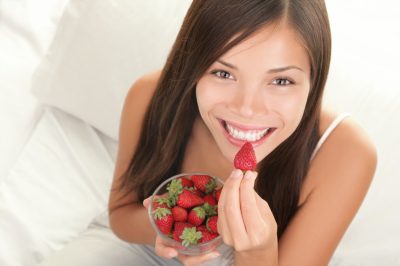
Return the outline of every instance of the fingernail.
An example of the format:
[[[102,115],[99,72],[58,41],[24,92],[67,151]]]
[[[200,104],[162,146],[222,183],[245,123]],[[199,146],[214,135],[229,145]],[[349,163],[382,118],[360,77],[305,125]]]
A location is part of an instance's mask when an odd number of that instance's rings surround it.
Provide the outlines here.
[[[173,258],[177,256],[177,252],[173,251],[172,251],[168,253],[168,256],[171,258]]]
[[[231,178],[235,179],[239,179],[241,175],[241,170],[236,169],[232,172],[231,177]]]
[[[211,259],[212,257],[213,259],[218,257],[221,255],[218,253],[212,253],[211,255]]]
[[[253,172],[249,171],[246,171],[245,175],[244,176],[245,179],[249,179],[253,176]]]

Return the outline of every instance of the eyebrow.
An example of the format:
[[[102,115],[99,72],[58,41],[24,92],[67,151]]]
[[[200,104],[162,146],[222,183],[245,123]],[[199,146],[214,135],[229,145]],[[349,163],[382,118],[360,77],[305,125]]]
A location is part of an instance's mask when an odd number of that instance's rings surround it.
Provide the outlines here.
[[[293,65],[289,65],[289,66],[282,67],[271,69],[268,70],[267,73],[276,73],[286,71],[292,69],[296,69],[300,71],[304,72],[304,70],[297,66]],[[237,67],[220,59],[219,59],[216,61],[224,65],[233,69],[238,69]]]

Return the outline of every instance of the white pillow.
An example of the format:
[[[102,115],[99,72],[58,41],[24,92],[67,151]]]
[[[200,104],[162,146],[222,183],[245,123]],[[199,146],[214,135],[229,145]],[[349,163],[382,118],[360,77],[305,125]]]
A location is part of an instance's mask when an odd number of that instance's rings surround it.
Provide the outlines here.
[[[44,114],[39,121],[31,137],[8,175],[1,180],[0,189],[0,265],[26,266],[34,265],[51,253],[63,247],[67,242],[76,237],[98,216],[107,211],[107,204],[115,162],[115,151],[116,143],[104,143],[104,137],[99,134],[88,124],[62,111],[51,108],[45,108]]]
[[[164,63],[183,20],[191,0],[134,0],[111,0],[107,1],[87,0],[71,0],[65,10],[52,43],[47,54],[35,73],[32,82],[32,93],[43,103],[55,106],[82,119],[116,140],[118,136],[118,129],[121,109],[127,91],[132,84],[140,75],[162,67]]]

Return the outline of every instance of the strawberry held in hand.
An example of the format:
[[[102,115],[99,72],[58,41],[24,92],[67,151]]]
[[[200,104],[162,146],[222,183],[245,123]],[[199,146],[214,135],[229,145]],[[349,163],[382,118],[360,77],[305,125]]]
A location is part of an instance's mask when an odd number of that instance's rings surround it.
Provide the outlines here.
[[[253,171],[257,168],[256,167],[257,162],[254,150],[252,144],[249,142],[245,142],[244,144],[235,156],[234,161],[234,167],[243,171],[247,171],[249,170]]]

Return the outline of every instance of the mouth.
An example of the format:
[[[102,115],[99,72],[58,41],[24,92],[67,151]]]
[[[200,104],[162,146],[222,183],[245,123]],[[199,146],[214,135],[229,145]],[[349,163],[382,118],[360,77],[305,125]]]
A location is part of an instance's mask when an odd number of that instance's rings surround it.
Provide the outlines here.
[[[223,129],[223,132],[226,138],[233,144],[240,147],[246,142],[251,142],[254,147],[260,145],[267,140],[267,138],[277,129],[274,127],[246,126],[219,119],[219,121]]]

